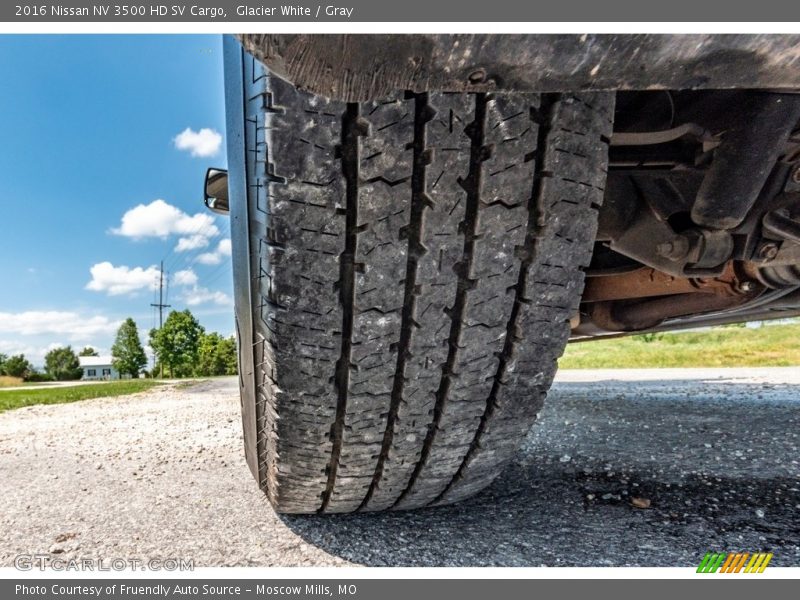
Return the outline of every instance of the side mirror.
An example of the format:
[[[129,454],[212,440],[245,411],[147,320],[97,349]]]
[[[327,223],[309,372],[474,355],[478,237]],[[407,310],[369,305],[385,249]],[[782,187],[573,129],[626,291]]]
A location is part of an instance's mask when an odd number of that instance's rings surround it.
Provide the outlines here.
[[[207,208],[213,212],[226,216],[229,214],[228,175],[226,170],[213,168],[209,168],[206,173],[204,189],[204,202]]]

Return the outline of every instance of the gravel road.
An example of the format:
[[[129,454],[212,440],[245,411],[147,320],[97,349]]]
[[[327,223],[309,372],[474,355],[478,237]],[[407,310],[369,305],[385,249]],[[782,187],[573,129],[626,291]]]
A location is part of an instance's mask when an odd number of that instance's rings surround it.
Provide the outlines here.
[[[196,565],[411,565],[452,566],[627,565],[672,566],[696,565],[707,550],[774,551],[773,565],[800,566],[800,458],[798,454],[800,369],[684,369],[680,370],[562,371],[540,419],[512,466],[488,490],[462,505],[414,512],[323,517],[276,516],[250,477],[241,448],[238,390],[235,379],[212,380],[183,389],[173,386],[132,396],[26,408],[0,414],[0,565],[10,566],[18,553],[51,553],[63,558],[192,558]]]

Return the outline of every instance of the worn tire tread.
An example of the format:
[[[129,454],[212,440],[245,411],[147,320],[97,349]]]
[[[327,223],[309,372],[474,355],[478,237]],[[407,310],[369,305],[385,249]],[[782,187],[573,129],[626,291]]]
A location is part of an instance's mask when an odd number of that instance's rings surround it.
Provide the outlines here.
[[[369,511],[412,508],[460,501],[488,485],[509,461],[538,414],[568,336],[568,321],[577,309],[602,199],[614,94],[586,93],[576,95],[403,93],[375,102],[341,103],[300,91],[251,61],[246,69],[245,135],[254,297],[254,348],[256,379],[257,448],[261,486],[278,511],[292,513]]]

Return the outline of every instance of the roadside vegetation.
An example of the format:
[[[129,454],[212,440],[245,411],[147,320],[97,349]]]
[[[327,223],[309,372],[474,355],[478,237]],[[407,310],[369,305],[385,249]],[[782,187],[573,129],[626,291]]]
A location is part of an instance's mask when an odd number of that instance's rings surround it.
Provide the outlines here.
[[[5,376],[0,376],[0,390],[16,387],[42,386],[53,385],[57,383],[53,381],[26,381],[22,378]]]
[[[220,376],[237,374],[237,349],[234,337],[224,337],[215,332],[207,333],[189,310],[171,312],[160,329],[151,330],[149,336],[150,345],[155,353],[157,362],[153,372],[153,376],[166,376],[171,378]]]
[[[14,387],[23,385],[24,381],[22,378],[3,375],[0,378],[0,388]]]
[[[47,404],[66,403],[95,398],[126,395],[141,392],[162,384],[162,382],[149,379],[132,379],[66,387],[56,387],[41,389],[28,389],[0,390],[0,412],[37,404]]]
[[[758,327],[727,326],[704,330],[682,332],[647,334],[615,339],[583,342],[569,344],[564,355],[559,362],[559,368],[566,369],[624,368],[749,367],[786,366],[800,366],[800,322],[794,321],[787,323],[765,323]]]
[[[148,362],[135,321],[128,317],[118,329],[111,351],[111,364],[121,375],[135,379],[141,377],[157,378],[212,377],[234,375],[238,373],[237,347],[234,336],[225,337],[215,332],[207,332],[189,310],[171,312],[161,328],[149,331],[149,341],[156,357],[156,365],[150,372],[146,369]],[[84,370],[80,365],[80,357],[96,357],[100,354],[91,346],[87,346],[76,353],[71,346],[52,348],[46,355],[44,369],[38,369],[22,354],[10,356],[0,353],[0,388],[17,386],[26,384],[81,380]]]
[[[0,353],[0,412],[29,405],[72,402],[87,399],[136,393],[160,384],[159,378],[203,378],[236,375],[238,363],[236,342],[233,336],[225,337],[215,332],[206,332],[189,310],[171,312],[161,328],[149,331],[149,340],[156,357],[155,367],[150,372],[146,369],[148,362],[135,321],[129,318],[120,325],[111,350],[111,366],[127,379],[81,385],[59,386],[55,382],[79,380],[84,376],[79,357],[98,356],[98,352],[91,346],[86,346],[77,353],[69,346],[54,348],[47,353],[43,370],[37,369],[23,354],[8,356]],[[5,389],[38,386],[52,384],[49,389]],[[178,385],[185,387],[195,385],[198,381],[194,379]]]

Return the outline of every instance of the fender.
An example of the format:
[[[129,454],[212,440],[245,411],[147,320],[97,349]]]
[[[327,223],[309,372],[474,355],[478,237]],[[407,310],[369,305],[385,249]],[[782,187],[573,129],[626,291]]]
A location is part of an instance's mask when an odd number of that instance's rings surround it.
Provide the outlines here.
[[[566,92],[578,90],[711,89],[755,88],[789,90],[800,88],[800,35],[657,35],[653,34],[561,35],[434,34],[408,35],[355,35],[249,34],[238,36],[247,51],[263,62],[273,73],[303,89],[338,100],[354,102],[380,98],[396,90],[470,92],[505,91],[534,92]]]

